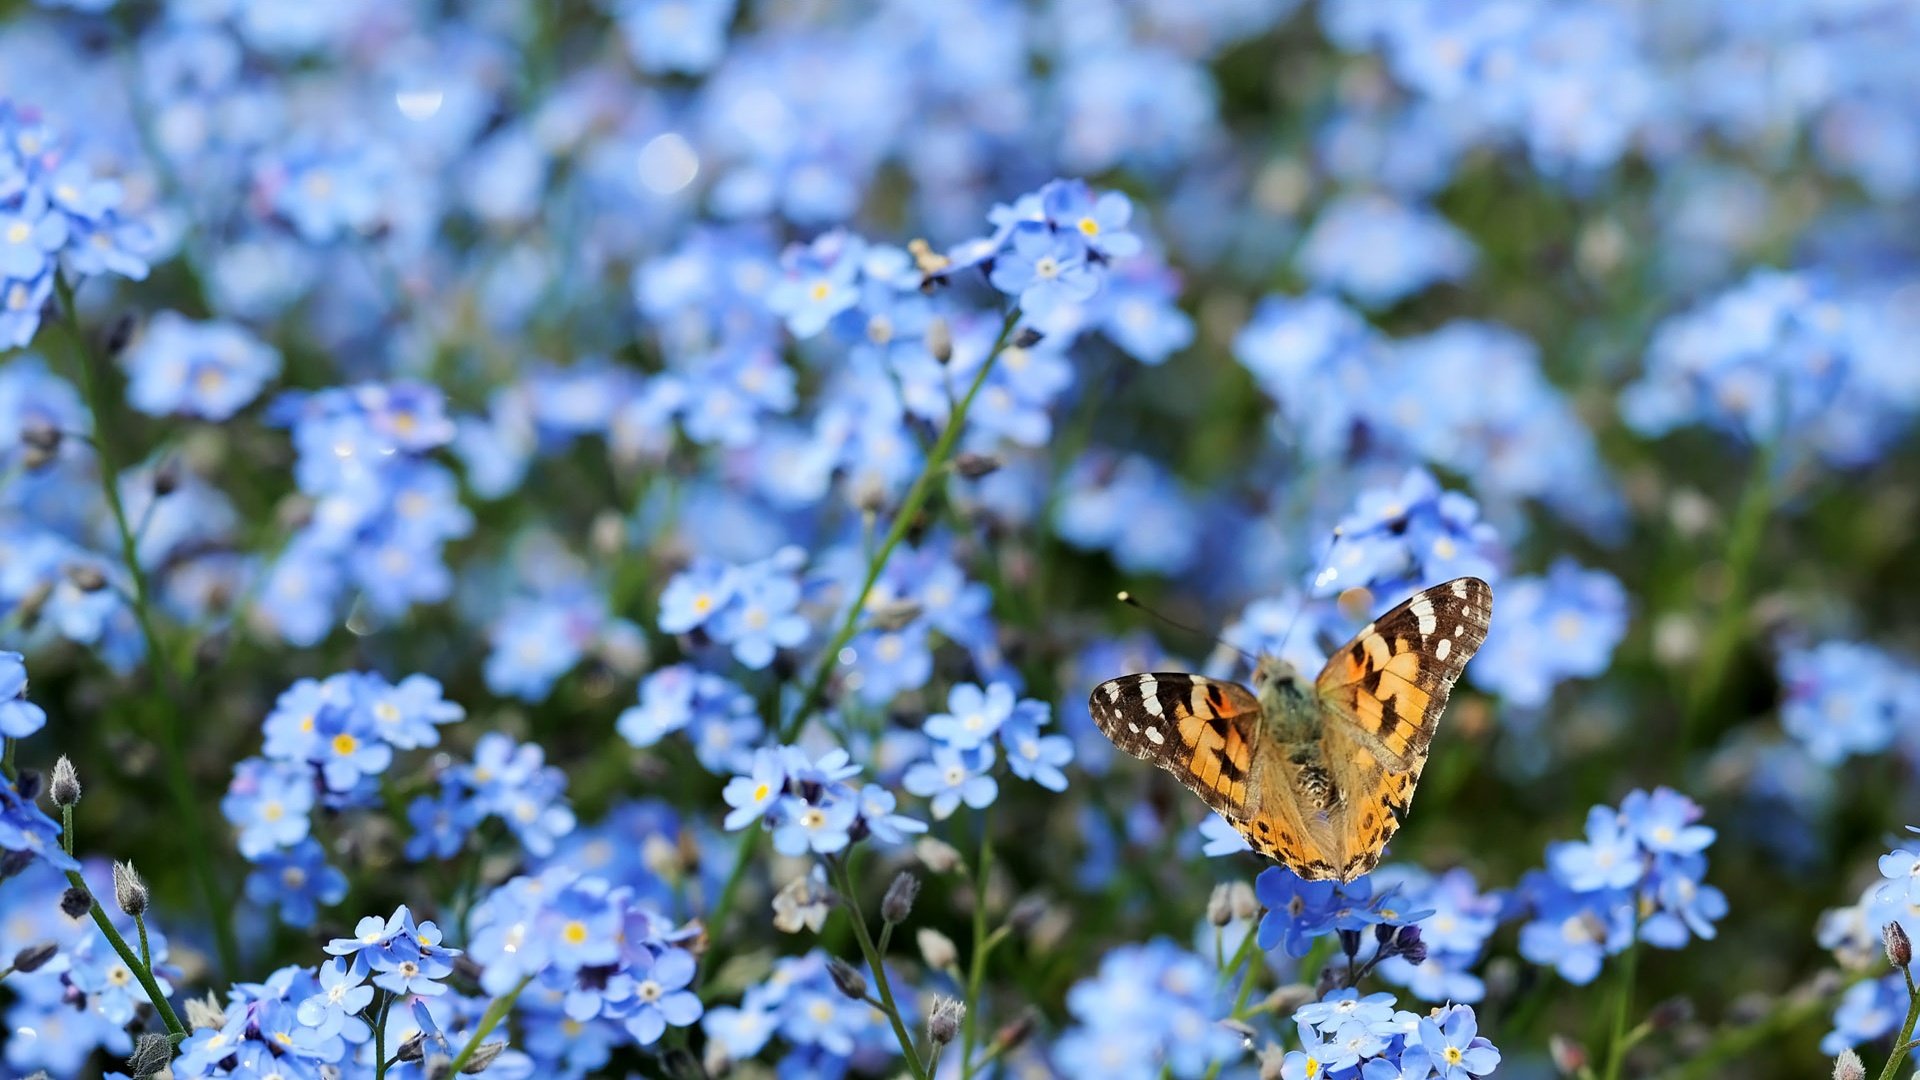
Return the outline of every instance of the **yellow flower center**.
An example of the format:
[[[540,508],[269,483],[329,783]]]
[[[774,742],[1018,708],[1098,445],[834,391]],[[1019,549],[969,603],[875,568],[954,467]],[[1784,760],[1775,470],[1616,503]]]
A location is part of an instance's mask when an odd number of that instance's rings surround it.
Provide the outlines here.
[[[584,923],[574,919],[565,924],[562,931],[563,938],[571,945],[579,945],[585,942],[588,936],[588,930]]]
[[[331,742],[331,746],[336,755],[347,756],[355,752],[359,744],[356,737],[348,733],[343,732],[334,736]]]
[[[1100,233],[1100,226],[1096,220],[1089,216],[1080,219],[1077,223],[1078,230],[1084,235],[1090,238],[1096,236]]]
[[[831,283],[825,280],[817,280],[809,290],[809,297],[816,302],[824,301],[833,293],[833,287]]]
[[[7,231],[7,240],[14,244],[23,244],[30,238],[32,231],[28,225],[22,222],[15,222]]]

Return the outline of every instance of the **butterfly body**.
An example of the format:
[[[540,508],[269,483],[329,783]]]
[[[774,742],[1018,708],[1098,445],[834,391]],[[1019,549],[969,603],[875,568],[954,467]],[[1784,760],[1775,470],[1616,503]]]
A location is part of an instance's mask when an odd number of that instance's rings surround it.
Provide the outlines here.
[[[1098,726],[1121,749],[1172,773],[1238,829],[1254,850],[1287,866],[1303,878],[1350,880],[1370,870],[1406,813],[1451,687],[1485,637],[1491,610],[1491,589],[1478,578],[1462,578],[1422,591],[1375,620],[1333,655],[1310,683],[1290,663],[1263,656],[1256,666],[1252,687],[1183,673],[1152,673],[1111,679],[1095,688],[1088,704]]]

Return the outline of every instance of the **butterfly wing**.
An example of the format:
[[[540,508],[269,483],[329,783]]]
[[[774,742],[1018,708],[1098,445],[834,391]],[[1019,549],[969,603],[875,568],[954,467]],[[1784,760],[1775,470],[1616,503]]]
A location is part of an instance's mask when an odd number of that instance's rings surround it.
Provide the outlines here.
[[[1404,818],[1453,685],[1485,639],[1491,612],[1491,588],[1480,579],[1465,576],[1422,591],[1373,621],[1333,655],[1316,680],[1316,692],[1325,717],[1322,734],[1325,758],[1341,797],[1335,820],[1340,849],[1336,860],[1344,880],[1364,873],[1377,863],[1380,851]]]
[[[1090,696],[1089,709],[1098,727],[1119,749],[1167,771],[1235,826],[1258,853],[1280,861],[1305,877],[1329,877],[1333,836],[1323,814],[1317,829],[1310,826],[1296,801],[1292,766],[1286,761],[1285,748],[1268,737],[1258,698],[1239,684],[1181,673],[1152,673],[1120,677],[1098,685]]]

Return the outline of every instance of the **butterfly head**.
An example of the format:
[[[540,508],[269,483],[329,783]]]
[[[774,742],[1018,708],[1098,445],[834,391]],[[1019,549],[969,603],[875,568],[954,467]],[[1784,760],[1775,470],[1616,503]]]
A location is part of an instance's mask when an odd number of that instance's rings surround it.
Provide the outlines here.
[[[1262,653],[1257,659],[1253,677],[1255,694],[1262,694],[1270,687],[1279,687],[1291,684],[1297,684],[1302,681],[1299,671],[1289,662],[1271,654]]]

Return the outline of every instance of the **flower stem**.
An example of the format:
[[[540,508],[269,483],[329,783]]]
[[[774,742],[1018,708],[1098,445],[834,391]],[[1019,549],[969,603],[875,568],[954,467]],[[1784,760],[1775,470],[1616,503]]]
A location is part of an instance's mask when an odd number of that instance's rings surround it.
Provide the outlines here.
[[[928,1080],[928,1074],[920,1060],[911,1036],[906,1029],[893,995],[883,960],[869,932],[846,863],[835,856],[827,856],[825,860],[836,887],[846,901],[855,936],[875,981],[875,987],[910,1071],[916,1080]]]
[[[449,1066],[448,1075],[457,1075],[477,1051],[485,1037],[493,1031],[511,1010],[519,995],[531,983],[533,975],[526,975],[510,990],[496,998],[489,1004],[468,1040]]]
[[[122,557],[133,586],[133,610],[160,688],[154,701],[161,718],[161,747],[174,813],[190,866],[201,887],[222,968],[230,976],[237,970],[238,952],[227,895],[214,873],[200,817],[202,801],[196,794],[187,767],[179,679],[157,631],[151,609],[152,591],[138,557],[137,541],[118,488],[120,466],[108,432],[112,426],[107,417],[104,392],[79,323],[73,288],[63,274],[55,273],[55,284],[84,394],[93,420],[101,486],[118,534]]]
[[[1629,1046],[1627,1039],[1627,1022],[1631,1010],[1636,969],[1639,950],[1638,925],[1636,920],[1635,935],[1624,953],[1612,1024],[1607,1063],[1604,1073],[1605,1080],[1619,1080]]]
[[[385,1039],[388,1016],[395,995],[382,991],[381,1002],[374,1028],[375,1052],[375,1080],[384,1080],[388,1065],[385,1049]]]
[[[912,526],[916,516],[940,478],[946,462],[958,440],[970,407],[1010,340],[1019,317],[1018,307],[1009,311],[992,346],[962,400],[950,411],[948,422],[929,452],[922,470],[909,489],[877,551],[870,560],[862,586],[854,596],[839,627],[818,660],[814,673],[800,704],[780,729],[780,742],[790,741],[809,717],[824,703],[826,688],[841,651],[856,632],[867,599],[893,552]]]
[[[148,934],[143,915],[137,914],[132,916],[134,920],[138,934],[140,959],[150,971],[152,966],[151,953]]]
[[[980,991],[990,950],[997,939],[989,939],[986,930],[987,891],[992,855],[987,811],[983,809],[978,815],[980,832],[979,851],[976,859],[972,922],[972,951],[967,982],[966,1011],[962,1023],[961,1074],[963,1079],[972,1076],[974,1052],[981,1010]]]
[[[1746,598],[1772,504],[1772,477],[1775,460],[1774,442],[1763,445],[1755,459],[1737,507],[1727,546],[1727,590],[1702,649],[1698,666],[1693,669],[1680,748],[1691,747],[1702,734],[1700,729],[1713,705],[1717,703],[1728,670],[1741,643],[1746,620]]]
[[[1258,934],[1258,923],[1256,919],[1247,926],[1244,936],[1229,965],[1222,970],[1222,978],[1230,980],[1233,972],[1249,968],[1252,957],[1257,955],[1256,941]],[[1255,982],[1251,970],[1245,970],[1229,1018],[1235,1020],[1244,1020]],[[1217,1058],[1209,1067],[1203,1080],[1214,1080],[1219,1076],[1225,1061]]]
[[[1899,1066],[1906,1059],[1913,1048],[1916,1022],[1920,1020],[1920,992],[1916,992],[1911,972],[1906,972],[1906,980],[1909,996],[1909,1006],[1899,1035],[1880,1076],[1880,1080],[1893,1080],[1899,1073]]]
[[[97,899],[93,897],[85,879],[76,871],[67,871],[65,875],[71,886],[86,892],[91,900],[89,914],[116,953],[140,983],[176,1043],[189,1034],[167,999],[161,992],[149,964],[143,963],[116,929]]]

